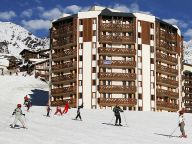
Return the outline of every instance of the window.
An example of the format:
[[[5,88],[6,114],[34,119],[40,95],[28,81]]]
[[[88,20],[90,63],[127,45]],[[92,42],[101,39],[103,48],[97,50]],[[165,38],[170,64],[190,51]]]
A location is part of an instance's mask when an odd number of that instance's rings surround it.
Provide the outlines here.
[[[150,40],[154,40],[154,35],[150,35]]]
[[[155,71],[151,70],[151,76],[154,76],[154,72]]]
[[[79,49],[83,49],[83,44],[81,42],[79,45]]]
[[[79,86],[82,86],[82,80],[79,80]]]
[[[151,23],[150,26],[152,28],[154,28],[154,23]]]
[[[96,18],[93,19],[93,24],[96,24]]]
[[[142,75],[142,69],[138,69],[138,74],[141,75]]]
[[[153,63],[154,65],[154,58],[151,58],[150,60],[152,65]]]
[[[138,21],[138,26],[141,26],[141,21]]]
[[[151,53],[154,53],[154,47],[152,46],[150,46],[150,49]]]
[[[142,87],[142,81],[139,81],[138,84],[139,87]]]
[[[96,80],[92,80],[92,85],[96,85]]]
[[[96,98],[96,92],[92,92],[92,98]]]
[[[82,55],[79,57],[79,61],[83,61],[83,56]]]
[[[138,44],[138,50],[142,50],[142,45],[140,44]]]
[[[92,55],[92,60],[96,60],[96,55]]]
[[[96,73],[96,67],[92,67],[92,73]]]
[[[81,100],[82,96],[82,93],[79,93],[79,97]]]
[[[141,33],[139,31],[138,36],[138,38],[141,38]]]
[[[79,21],[79,25],[83,25],[83,20],[81,18]]]
[[[155,96],[153,95],[151,95],[151,100],[155,100]]]
[[[142,94],[138,94],[138,99],[142,99]]]
[[[142,107],[138,107],[138,111],[142,111]]]
[[[79,37],[83,37],[83,32],[81,32],[83,31],[79,32]]]
[[[138,62],[142,62],[142,57],[138,56]]]
[[[96,30],[93,30],[93,36],[96,36]]]
[[[93,49],[94,48],[96,48],[96,43],[94,41],[92,44]]]
[[[83,73],[83,69],[81,68],[79,68],[79,74],[82,74]]]

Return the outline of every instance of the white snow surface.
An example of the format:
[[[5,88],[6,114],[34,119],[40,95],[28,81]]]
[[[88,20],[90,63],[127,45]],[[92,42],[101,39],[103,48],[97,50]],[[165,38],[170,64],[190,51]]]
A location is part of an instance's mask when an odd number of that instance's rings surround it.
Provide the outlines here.
[[[76,115],[76,109],[69,109],[68,113],[62,116],[53,115],[55,108],[52,108],[51,117],[44,116],[46,113],[46,106],[32,106],[28,113],[23,105],[22,108],[27,118],[24,119],[28,129],[12,129],[8,126],[13,122],[14,118],[10,116],[18,103],[23,103],[23,99],[26,94],[33,94],[33,90],[36,89],[44,91],[48,91],[48,87],[46,83],[40,81],[32,76],[28,76],[24,77],[20,75],[18,76],[10,75],[0,76],[0,85],[1,89],[0,96],[0,144],[58,144],[62,143],[69,144],[190,144],[192,140],[192,118],[191,114],[185,114],[186,127],[185,128],[189,138],[179,138],[175,137],[169,138],[167,135],[171,134],[178,124],[178,113],[158,112],[140,112],[126,111],[121,113],[122,123],[125,126],[127,121],[128,127],[122,127],[112,126],[101,124],[110,122],[113,117],[113,122],[114,124],[113,112],[110,110],[96,110],[82,109],[81,114],[83,121],[78,121],[72,120]],[[176,136],[180,136],[179,127],[173,135]],[[37,96],[41,98],[41,95]]]

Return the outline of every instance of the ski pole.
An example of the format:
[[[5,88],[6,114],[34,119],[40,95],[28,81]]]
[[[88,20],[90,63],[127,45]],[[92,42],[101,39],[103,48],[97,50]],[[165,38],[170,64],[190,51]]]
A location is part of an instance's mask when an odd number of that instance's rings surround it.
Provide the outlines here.
[[[178,125],[170,135],[169,137],[171,137],[175,132],[179,126]]]
[[[127,127],[127,122],[124,112],[123,113],[126,125]]]

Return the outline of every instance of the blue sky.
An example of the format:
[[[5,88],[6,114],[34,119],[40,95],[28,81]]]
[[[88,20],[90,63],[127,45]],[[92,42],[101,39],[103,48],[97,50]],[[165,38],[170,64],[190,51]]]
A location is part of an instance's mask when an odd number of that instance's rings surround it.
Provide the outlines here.
[[[79,11],[84,11],[88,10],[91,6],[96,5],[104,6],[116,9],[125,12],[143,12],[151,14],[155,16],[172,24],[176,24],[180,28],[185,41],[189,41],[192,37],[192,0],[1,0],[0,11],[0,21],[8,21],[13,22],[20,25],[24,27],[39,37],[44,37],[49,35],[49,31],[50,21],[59,17],[64,13],[76,13]]]

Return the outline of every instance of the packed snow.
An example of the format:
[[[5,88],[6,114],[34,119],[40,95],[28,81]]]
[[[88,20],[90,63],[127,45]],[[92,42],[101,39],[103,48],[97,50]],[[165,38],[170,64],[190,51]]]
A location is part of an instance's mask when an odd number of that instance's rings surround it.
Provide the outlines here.
[[[158,112],[141,112],[125,111],[121,113],[122,123],[125,127],[105,125],[101,123],[108,123],[115,120],[112,110],[97,110],[81,109],[81,114],[83,121],[72,120],[76,115],[77,109],[69,109],[68,113],[62,116],[58,115],[54,115],[55,110],[52,106],[51,117],[46,117],[46,104],[48,96],[48,85],[33,76],[28,76],[24,77],[21,73],[19,76],[13,75],[8,75],[0,76],[0,85],[1,89],[0,96],[0,144],[57,144],[61,143],[70,144],[187,144],[191,143],[192,137],[192,118],[191,114],[185,114],[186,130],[186,134],[188,134],[188,138],[168,137],[178,125],[178,113]],[[23,118],[28,129],[13,129],[8,126],[15,120],[12,113],[18,103],[23,104],[23,99],[26,94],[31,96],[33,105],[28,113],[23,105],[22,110],[27,115]],[[180,136],[179,127],[173,135],[174,136]]]

